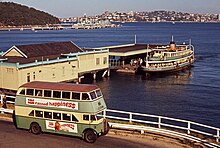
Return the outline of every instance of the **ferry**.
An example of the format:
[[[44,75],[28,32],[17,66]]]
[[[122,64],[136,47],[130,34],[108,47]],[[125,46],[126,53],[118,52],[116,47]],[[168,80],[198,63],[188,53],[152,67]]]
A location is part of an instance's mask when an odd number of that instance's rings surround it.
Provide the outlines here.
[[[169,45],[168,46],[164,45],[158,45],[148,50],[146,58],[146,59],[145,63],[144,61],[140,68],[141,70],[142,71],[146,73],[164,73],[181,71],[182,70],[191,67],[194,62],[194,47],[195,46],[191,45],[191,40],[189,44],[182,43],[184,44],[182,44],[176,45],[172,36],[172,39]]]

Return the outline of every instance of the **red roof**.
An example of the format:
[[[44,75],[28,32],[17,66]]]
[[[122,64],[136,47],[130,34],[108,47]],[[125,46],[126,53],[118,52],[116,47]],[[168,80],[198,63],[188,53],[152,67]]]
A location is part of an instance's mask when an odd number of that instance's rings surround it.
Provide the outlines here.
[[[52,90],[69,91],[78,92],[89,92],[97,89],[99,88],[95,85],[89,84],[77,84],[69,83],[53,82],[46,82],[34,81],[32,82],[31,82],[24,84],[21,86],[20,85],[20,89],[21,87],[26,88],[41,89]]]
[[[66,54],[71,53],[82,52],[83,50],[71,42],[51,42],[53,43],[38,44],[24,45],[20,45],[16,46],[17,48],[29,58],[36,57],[48,56],[55,55]]]

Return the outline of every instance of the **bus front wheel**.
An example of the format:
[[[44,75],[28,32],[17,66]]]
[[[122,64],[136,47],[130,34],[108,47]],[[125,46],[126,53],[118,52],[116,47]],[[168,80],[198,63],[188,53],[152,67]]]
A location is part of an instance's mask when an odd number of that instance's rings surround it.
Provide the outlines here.
[[[84,140],[89,143],[94,143],[95,142],[97,138],[97,134],[92,130],[86,130],[84,133]]]
[[[31,122],[30,128],[30,132],[34,134],[36,134],[36,135],[41,133],[41,128],[38,123],[33,122],[32,124]]]

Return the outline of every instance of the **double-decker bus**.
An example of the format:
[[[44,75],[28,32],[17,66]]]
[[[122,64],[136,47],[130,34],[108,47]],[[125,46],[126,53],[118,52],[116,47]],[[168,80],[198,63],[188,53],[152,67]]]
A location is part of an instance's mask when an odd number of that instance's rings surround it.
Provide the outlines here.
[[[43,82],[35,81],[33,82],[27,83],[19,87],[16,96],[15,105],[15,109],[13,117],[16,128],[24,129],[28,129],[31,133],[35,134],[39,134],[43,132],[55,133],[59,134],[76,136],[81,137],[87,142],[92,143],[96,141],[99,136],[107,134],[109,129],[107,121],[105,119],[98,115],[102,113],[106,106],[101,90],[96,85],[84,84],[59,83],[51,82]]]

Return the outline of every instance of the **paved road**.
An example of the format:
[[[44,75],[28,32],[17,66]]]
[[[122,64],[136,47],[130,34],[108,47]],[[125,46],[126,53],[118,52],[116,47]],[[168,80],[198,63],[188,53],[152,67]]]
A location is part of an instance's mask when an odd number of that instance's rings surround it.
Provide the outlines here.
[[[89,148],[93,147],[98,148],[132,148],[136,148],[140,147],[141,148],[145,147],[150,148],[158,147],[155,143],[143,142],[138,141],[138,140],[127,137],[126,136],[114,137],[114,135],[109,134],[106,136],[100,137],[96,142],[92,144],[84,142],[84,141],[79,138],[75,138],[67,136],[63,136],[51,134],[48,134],[34,135],[25,130],[20,130],[15,128],[12,122],[8,121],[0,120],[0,148],[73,148],[77,147],[78,148]],[[164,146],[159,146],[159,147],[163,147]]]

